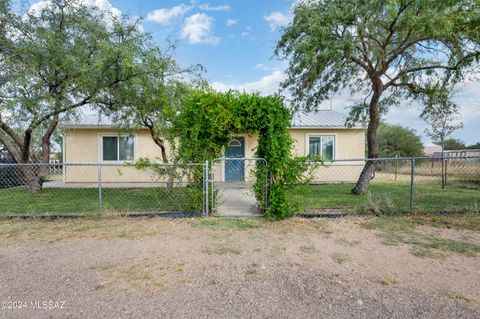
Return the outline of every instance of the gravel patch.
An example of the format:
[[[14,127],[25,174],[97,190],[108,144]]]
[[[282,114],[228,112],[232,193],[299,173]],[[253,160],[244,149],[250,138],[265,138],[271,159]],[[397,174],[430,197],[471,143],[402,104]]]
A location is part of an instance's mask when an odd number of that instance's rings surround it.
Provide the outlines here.
[[[9,232],[3,226],[0,237],[3,243],[0,249],[0,301],[8,306],[16,302],[27,303],[23,309],[0,309],[0,318],[156,318],[160,317],[183,318],[286,318],[480,318],[479,258],[453,254],[441,259],[414,257],[408,245],[385,246],[373,231],[362,228],[359,219],[345,218],[326,221],[317,226],[312,220],[293,220],[271,224],[263,223],[252,228],[232,225],[219,227],[205,223],[205,227],[198,225],[196,220],[103,221],[70,235],[65,229],[79,227],[79,222],[44,222],[40,228],[44,235],[39,235],[37,226],[33,233]],[[35,306],[50,301],[63,309],[36,309]],[[449,229],[445,236],[462,238],[462,231]],[[349,256],[339,265],[331,255]],[[470,231],[468,235],[473,241],[479,238]]]

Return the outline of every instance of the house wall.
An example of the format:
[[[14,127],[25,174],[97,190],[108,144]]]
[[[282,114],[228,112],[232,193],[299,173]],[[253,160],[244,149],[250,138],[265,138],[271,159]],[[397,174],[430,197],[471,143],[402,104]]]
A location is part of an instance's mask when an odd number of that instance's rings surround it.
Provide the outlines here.
[[[64,163],[95,163],[102,162],[101,156],[100,143],[100,139],[102,135],[123,134],[117,130],[111,129],[68,129],[64,131],[65,140]],[[101,173],[102,177],[102,182],[108,183],[113,182],[158,182],[154,173],[150,170],[141,171],[130,167],[126,167],[121,163],[104,163]],[[148,129],[142,129],[132,133],[135,137],[135,158],[146,157],[153,161],[157,161],[161,162],[161,150],[152,140]],[[98,178],[98,166],[73,165],[71,166],[67,165],[64,169],[64,182],[78,182],[82,183],[97,182]],[[168,144],[165,146],[169,155],[170,148]]]
[[[335,136],[335,145],[334,156],[335,160],[361,159],[365,158],[365,129],[291,129],[291,135],[295,141],[293,154],[297,156],[304,156],[308,154],[308,135],[331,135]],[[363,168],[362,162],[335,161],[331,163],[327,163],[323,166],[312,168],[312,171],[308,172],[308,177],[312,183],[326,183],[335,182],[339,183],[354,182],[357,180]]]
[[[365,131],[361,129],[291,129],[290,133],[294,140],[293,156],[302,156],[307,155],[308,148],[307,143],[310,134],[335,136],[335,159],[356,159],[365,157]],[[64,163],[96,163],[101,162],[100,138],[104,134],[117,134],[118,130],[112,129],[83,129],[64,129],[65,140]],[[117,182],[132,183],[158,182],[156,174],[149,170],[140,171],[132,167],[126,167],[122,164],[104,163],[101,173],[103,183]],[[338,162],[316,169],[313,173],[313,182],[348,182],[356,180],[362,169],[362,165],[342,162]],[[161,162],[161,150],[153,141],[148,130],[142,129],[132,133],[135,137],[135,154],[136,158],[144,157]],[[98,179],[98,166],[82,166],[66,166],[64,170],[64,182],[69,183],[96,183]],[[254,158],[257,144],[258,134],[245,135],[245,157]],[[224,162],[216,161],[213,166],[214,178],[218,181],[224,180]],[[255,161],[246,161],[246,175],[247,181],[255,165]],[[170,146],[166,144],[167,154],[170,154]]]

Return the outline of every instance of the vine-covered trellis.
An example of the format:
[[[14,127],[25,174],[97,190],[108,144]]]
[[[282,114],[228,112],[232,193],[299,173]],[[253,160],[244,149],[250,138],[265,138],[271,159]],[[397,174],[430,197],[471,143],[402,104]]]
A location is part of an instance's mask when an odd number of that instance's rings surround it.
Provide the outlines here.
[[[304,158],[293,158],[291,154],[293,142],[288,130],[291,124],[291,111],[285,107],[282,97],[277,95],[264,97],[257,94],[250,94],[231,91],[226,93],[217,92],[210,90],[198,90],[193,92],[187,100],[182,111],[173,124],[174,134],[178,139],[178,160],[186,162],[200,162],[220,157],[224,148],[234,134],[258,134],[258,146],[256,150],[256,157],[263,158],[268,162],[268,166],[258,165],[255,171],[257,181],[254,186],[258,199],[265,186],[265,176],[269,176],[269,183],[267,219],[282,219],[288,217],[292,212],[292,205],[288,199],[286,187],[290,184],[296,182],[304,172],[306,163]]]

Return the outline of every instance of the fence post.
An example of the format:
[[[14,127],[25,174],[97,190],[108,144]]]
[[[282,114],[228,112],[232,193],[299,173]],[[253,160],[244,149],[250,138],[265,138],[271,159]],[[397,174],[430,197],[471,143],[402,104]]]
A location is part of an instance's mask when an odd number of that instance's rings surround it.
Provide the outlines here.
[[[98,191],[99,209],[100,215],[104,214],[103,213],[103,207],[102,188],[102,168],[100,162],[97,167],[98,171]]]
[[[395,181],[397,181],[398,165],[398,155],[395,155]]]
[[[445,160],[443,147],[442,146],[441,163],[441,184],[443,190],[445,186]]]
[[[204,187],[205,205],[204,214],[203,212],[204,217],[208,217],[209,209],[209,198],[208,194],[209,190],[209,161],[207,160],[206,159],[205,164]]]
[[[414,186],[415,168],[415,158],[412,158],[411,161],[411,173],[410,192],[410,209],[413,210],[414,206]]]
[[[444,187],[447,186],[448,169],[448,155],[447,158],[445,160],[444,175]]]

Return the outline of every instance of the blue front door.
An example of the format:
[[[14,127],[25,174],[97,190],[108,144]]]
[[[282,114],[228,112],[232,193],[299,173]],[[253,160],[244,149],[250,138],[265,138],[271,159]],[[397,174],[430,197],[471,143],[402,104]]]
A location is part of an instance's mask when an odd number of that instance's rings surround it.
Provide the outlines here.
[[[225,181],[244,181],[244,159],[240,159],[238,160],[225,160]],[[229,158],[245,158],[245,149],[244,145],[245,141],[244,137],[233,137],[225,151],[225,157]]]

